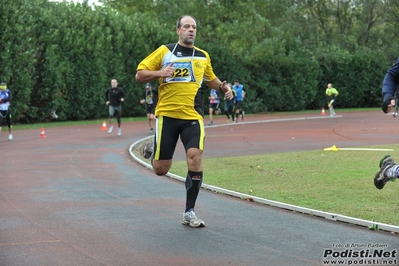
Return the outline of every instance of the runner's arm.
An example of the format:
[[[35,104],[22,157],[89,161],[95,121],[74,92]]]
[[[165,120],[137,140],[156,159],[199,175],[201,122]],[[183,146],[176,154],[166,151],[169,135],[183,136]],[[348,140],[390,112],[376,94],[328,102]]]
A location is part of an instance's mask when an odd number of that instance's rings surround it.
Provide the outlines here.
[[[388,70],[384,78],[382,88],[382,96],[383,100],[382,109],[387,114],[390,110],[395,104],[394,96],[396,91],[399,84],[399,58],[394,65]]]
[[[175,69],[173,66],[173,61],[172,63],[163,69],[159,70],[154,70],[142,69],[137,71],[135,77],[138,82],[150,82],[159,78],[163,78],[172,77],[174,74]]]

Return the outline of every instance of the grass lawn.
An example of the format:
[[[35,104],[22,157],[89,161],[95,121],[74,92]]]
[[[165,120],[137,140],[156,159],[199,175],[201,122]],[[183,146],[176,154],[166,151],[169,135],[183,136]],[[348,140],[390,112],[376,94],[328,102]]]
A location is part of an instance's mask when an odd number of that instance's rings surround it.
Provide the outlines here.
[[[234,157],[224,157],[217,160],[204,158],[203,162],[204,176],[204,183],[247,194],[267,199],[337,214],[399,226],[399,206],[397,202],[399,191],[399,181],[387,183],[383,190],[376,189],[373,182],[374,175],[378,170],[379,160],[387,153],[383,151],[321,151],[296,152]],[[182,176],[186,176],[186,165],[185,161],[174,161],[170,172]],[[391,154],[393,158],[399,158],[399,145],[379,146],[378,148],[395,149]]]

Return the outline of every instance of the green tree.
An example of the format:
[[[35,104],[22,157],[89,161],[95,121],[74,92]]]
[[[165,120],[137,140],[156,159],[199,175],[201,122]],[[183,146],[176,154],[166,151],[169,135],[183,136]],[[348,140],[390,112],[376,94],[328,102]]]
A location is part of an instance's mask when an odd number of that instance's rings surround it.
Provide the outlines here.
[[[31,34],[31,31],[35,23],[34,10],[39,3],[36,2],[31,5],[26,4],[26,1],[20,0],[3,0],[0,5],[0,19],[3,23],[0,23],[0,57],[2,64],[0,70],[0,80],[7,83],[8,87],[12,90],[13,96],[13,100],[11,104],[11,111],[15,119],[19,119],[24,117],[28,111],[30,92],[33,85],[32,76],[34,71],[33,66],[35,59],[35,50]]]

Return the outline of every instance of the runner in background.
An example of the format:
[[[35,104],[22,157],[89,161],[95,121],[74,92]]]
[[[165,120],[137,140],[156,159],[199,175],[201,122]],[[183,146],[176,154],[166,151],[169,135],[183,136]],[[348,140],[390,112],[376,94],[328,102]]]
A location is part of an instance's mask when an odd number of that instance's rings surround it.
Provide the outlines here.
[[[232,89],[233,98],[231,99],[230,99],[225,96],[224,99],[224,110],[227,117],[227,123],[234,122],[235,110],[235,105],[236,93],[234,89]],[[232,88],[232,84],[231,83],[227,83],[227,86],[231,88]]]
[[[213,125],[213,113],[214,111],[216,116],[217,115],[219,114],[220,96],[219,91],[214,89],[211,89],[210,91],[210,95],[208,98],[210,102],[209,107],[209,111],[210,123],[207,125]]]
[[[337,97],[339,93],[338,92],[335,88],[333,88],[331,83],[329,83],[325,93],[326,93],[327,97],[328,105],[330,113],[330,116],[336,116],[335,110],[334,109],[334,105],[336,101],[336,97]]]
[[[155,108],[157,103],[158,91],[155,89],[153,89],[151,83],[146,83],[146,88],[143,94],[143,99],[139,101],[142,104],[146,103],[146,113],[148,122],[150,129],[149,134],[153,134],[154,133],[155,119]]]
[[[0,83],[0,133],[2,125],[4,117],[9,128],[8,129],[9,133],[8,140],[12,140],[13,139],[12,132],[11,117],[10,110],[10,106],[12,98],[12,94],[10,90],[7,87],[6,83]]]
[[[105,93],[106,105],[108,106],[109,110],[109,119],[110,127],[108,131],[108,133],[112,133],[113,129],[113,119],[116,112],[116,116],[118,124],[118,130],[117,135],[121,137],[121,122],[122,104],[124,101],[125,94],[122,88],[118,87],[118,83],[116,79],[112,79],[111,82],[111,87],[108,88]]]
[[[235,114],[235,122],[238,122],[238,117],[241,115],[242,120],[244,120],[245,113],[244,112],[242,109],[242,105],[246,92],[243,85],[239,83],[239,80],[235,80],[234,83],[234,84],[231,89],[236,91],[236,95]]]

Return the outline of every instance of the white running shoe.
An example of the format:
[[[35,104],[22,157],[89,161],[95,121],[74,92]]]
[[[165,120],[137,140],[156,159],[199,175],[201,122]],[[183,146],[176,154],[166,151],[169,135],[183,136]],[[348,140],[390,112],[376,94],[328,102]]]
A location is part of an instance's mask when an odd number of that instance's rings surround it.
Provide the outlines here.
[[[111,125],[108,131],[109,134],[112,133],[113,129],[113,125],[112,127]]]
[[[9,134],[8,139],[8,140],[12,140],[13,138],[12,134]]]
[[[188,225],[192,227],[205,227],[205,225],[204,221],[203,221],[197,217],[193,209],[192,209],[189,211],[184,213],[183,215],[183,219],[182,224],[184,225]]]
[[[121,136],[121,128],[118,128],[118,132],[117,135],[120,136]]]

